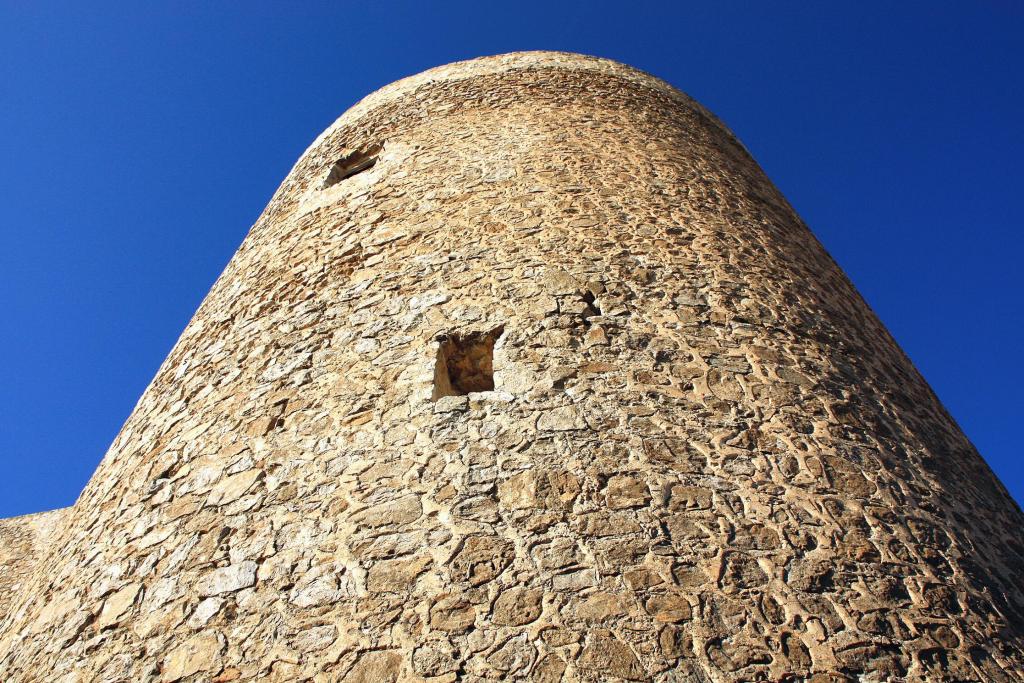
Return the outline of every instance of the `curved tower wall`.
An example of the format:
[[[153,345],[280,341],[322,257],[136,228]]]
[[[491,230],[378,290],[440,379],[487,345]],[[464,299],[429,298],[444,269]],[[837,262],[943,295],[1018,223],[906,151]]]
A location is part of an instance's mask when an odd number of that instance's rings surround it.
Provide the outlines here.
[[[523,53],[444,66],[387,87],[347,111],[299,160],[184,332],[51,544],[52,549],[0,625],[0,667],[11,680],[103,681],[686,680],[1018,680],[1022,669],[1022,514],[844,275],[729,131],[690,98],[648,75],[605,60],[556,53]],[[458,395],[456,372],[490,362],[494,390]],[[488,337],[494,349],[466,345]]]

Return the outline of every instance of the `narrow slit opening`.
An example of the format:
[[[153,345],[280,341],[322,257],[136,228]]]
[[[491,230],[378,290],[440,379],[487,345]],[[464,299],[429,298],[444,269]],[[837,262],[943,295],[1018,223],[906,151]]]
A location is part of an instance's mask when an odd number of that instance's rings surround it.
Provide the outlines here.
[[[495,387],[493,373],[493,359],[495,343],[505,330],[500,326],[487,332],[474,332],[465,334],[450,333],[440,337],[434,376],[433,401],[445,396],[467,395],[472,392],[493,391]]]
[[[323,189],[336,185],[341,182],[373,167],[376,163],[382,146],[378,144],[351,153],[337,160],[331,167],[323,183]]]
[[[595,293],[588,291],[583,294],[582,298],[586,306],[586,307],[582,314],[584,323],[589,325],[589,317],[601,316],[602,312],[596,298]]]

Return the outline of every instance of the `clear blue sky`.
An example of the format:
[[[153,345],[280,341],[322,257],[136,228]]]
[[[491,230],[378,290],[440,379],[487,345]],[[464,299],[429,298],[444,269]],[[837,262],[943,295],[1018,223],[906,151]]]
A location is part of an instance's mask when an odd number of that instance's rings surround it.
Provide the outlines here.
[[[857,285],[1018,501],[1024,500],[1024,467],[1020,455],[1022,364],[1021,209],[1024,150],[1024,6],[1015,0],[946,2],[479,2],[95,3],[0,0],[0,364],[0,517],[71,505],[202,298],[293,163],[317,134],[360,97],[390,81],[445,62],[514,50],[558,49],[608,56],[648,70],[695,96],[730,125]]]

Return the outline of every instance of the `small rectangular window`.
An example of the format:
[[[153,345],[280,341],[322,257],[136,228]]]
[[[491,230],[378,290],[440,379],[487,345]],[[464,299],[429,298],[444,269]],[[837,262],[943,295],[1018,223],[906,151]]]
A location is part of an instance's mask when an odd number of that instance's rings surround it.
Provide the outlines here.
[[[375,165],[382,147],[379,143],[348,154],[335,162],[331,167],[323,183],[324,189],[335,185],[355,175],[371,168]]]
[[[477,332],[465,334],[452,333],[441,338],[439,346],[435,369],[433,400],[446,396],[466,395],[472,392],[493,391],[495,387],[493,375],[493,351],[496,340],[503,334],[503,327],[499,327],[487,332]]]

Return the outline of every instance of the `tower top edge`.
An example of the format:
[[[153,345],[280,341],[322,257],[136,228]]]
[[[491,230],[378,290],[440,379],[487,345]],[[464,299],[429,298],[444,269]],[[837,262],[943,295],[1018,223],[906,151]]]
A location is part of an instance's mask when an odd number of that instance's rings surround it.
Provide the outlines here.
[[[648,86],[667,91],[679,96],[684,94],[665,81],[634,67],[611,59],[577,53],[538,50],[506,53],[458,61],[432,68],[390,83],[362,99],[353,109],[365,103],[374,104],[377,99],[390,97],[431,82],[444,82],[533,68],[558,69],[569,71],[597,71],[640,82]]]
[[[598,72],[633,82],[640,86],[655,89],[699,107],[696,101],[667,82],[639,69],[611,59],[569,52],[536,50],[507,53],[454,62],[432,68],[390,83],[362,98],[347,110],[310,145],[310,149],[315,148],[320,142],[342,126],[352,123],[374,109],[429,84],[438,84],[530,69],[559,69],[568,72],[579,71]]]
[[[26,524],[38,521],[64,513],[73,507],[74,505],[33,512],[20,514],[8,517],[0,517],[0,525],[9,524]]]

